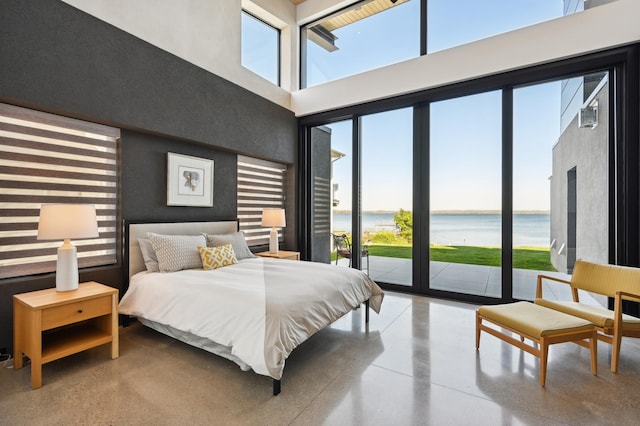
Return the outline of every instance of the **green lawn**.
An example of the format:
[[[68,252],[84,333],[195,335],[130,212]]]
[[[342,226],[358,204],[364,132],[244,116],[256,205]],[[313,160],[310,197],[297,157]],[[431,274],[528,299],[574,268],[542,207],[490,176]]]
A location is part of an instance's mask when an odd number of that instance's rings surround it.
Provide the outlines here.
[[[436,261],[482,265],[493,266],[501,266],[501,249],[492,247],[454,246],[432,246],[430,250],[431,260]],[[550,263],[549,254],[549,249],[536,247],[519,247],[514,249],[513,253],[513,267],[519,269],[527,269],[545,271],[556,271]],[[410,259],[412,254],[412,246],[385,245],[369,245],[369,255]]]

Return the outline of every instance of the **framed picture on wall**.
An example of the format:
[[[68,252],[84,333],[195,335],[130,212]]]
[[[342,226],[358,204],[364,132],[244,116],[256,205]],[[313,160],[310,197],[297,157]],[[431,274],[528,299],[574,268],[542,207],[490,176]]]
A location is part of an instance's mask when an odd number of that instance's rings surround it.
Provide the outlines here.
[[[167,170],[167,206],[188,206],[213,207],[214,160],[193,157],[174,153],[168,153]]]

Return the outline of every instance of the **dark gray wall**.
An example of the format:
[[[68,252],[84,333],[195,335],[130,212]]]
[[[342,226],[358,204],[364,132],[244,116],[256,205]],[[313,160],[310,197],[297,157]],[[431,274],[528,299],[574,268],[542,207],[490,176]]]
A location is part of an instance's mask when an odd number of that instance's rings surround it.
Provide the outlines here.
[[[151,45],[62,2],[42,0],[3,0],[0,15],[0,97],[18,103],[43,107],[50,111],[148,131],[204,143],[220,148],[291,164],[297,161],[295,146],[297,135],[296,121],[293,113],[240,87]]]
[[[62,2],[47,0],[3,0],[0,9],[0,101],[122,128],[119,181],[122,220],[210,220],[236,218],[236,153],[287,163],[294,171],[297,160],[297,121],[293,113],[244,89],[153,46]],[[213,159],[215,163],[214,204],[212,208],[166,207],[166,152],[172,152]],[[12,349],[12,294],[55,286],[54,274],[0,280],[0,349]],[[122,262],[114,266],[82,271],[80,280],[95,280],[122,289]],[[288,201],[295,204],[295,191],[290,191]],[[287,232],[296,232],[292,225]]]
[[[121,136],[121,162],[122,166],[121,177],[121,215],[128,220],[201,220],[232,219],[236,217],[237,198],[236,194],[237,180],[237,169],[236,154],[212,149],[211,146],[181,143],[167,138],[123,130]],[[213,207],[189,207],[167,206],[167,193],[166,189],[167,175],[167,152],[175,152],[186,155],[214,160],[214,190]]]

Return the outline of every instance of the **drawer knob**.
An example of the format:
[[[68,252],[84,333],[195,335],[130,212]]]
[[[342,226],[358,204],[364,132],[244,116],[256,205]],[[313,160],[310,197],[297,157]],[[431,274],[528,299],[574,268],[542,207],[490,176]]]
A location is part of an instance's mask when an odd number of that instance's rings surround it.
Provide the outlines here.
[[[84,310],[80,309],[77,311],[79,314],[83,313],[83,311]]]

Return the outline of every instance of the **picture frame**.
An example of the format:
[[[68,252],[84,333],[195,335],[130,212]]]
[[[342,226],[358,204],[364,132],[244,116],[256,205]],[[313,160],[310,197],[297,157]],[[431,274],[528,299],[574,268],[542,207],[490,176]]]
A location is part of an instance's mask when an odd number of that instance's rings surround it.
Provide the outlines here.
[[[195,157],[169,152],[167,155],[167,206],[182,206],[213,207],[214,164],[213,160]]]

